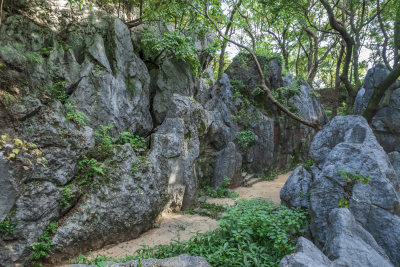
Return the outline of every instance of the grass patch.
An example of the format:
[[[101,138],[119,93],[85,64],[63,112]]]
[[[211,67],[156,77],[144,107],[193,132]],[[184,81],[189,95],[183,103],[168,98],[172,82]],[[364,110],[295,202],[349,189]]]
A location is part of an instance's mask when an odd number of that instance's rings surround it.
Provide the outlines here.
[[[214,231],[201,234],[197,234],[187,241],[174,241],[167,245],[160,245],[153,247],[144,247],[136,251],[135,255],[126,257],[122,259],[116,259],[100,256],[91,259],[81,256],[75,259],[74,263],[79,264],[94,264],[102,267],[107,259],[116,262],[126,262],[134,259],[138,260],[148,258],[165,258],[177,256],[183,254],[195,255],[204,257],[212,266],[278,266],[283,256],[294,252],[296,242],[298,237],[302,234],[302,230],[307,223],[307,212],[300,209],[293,209],[278,205],[263,199],[258,199],[246,200],[242,199],[237,201],[234,206],[229,207],[224,216],[219,222],[219,227]]]

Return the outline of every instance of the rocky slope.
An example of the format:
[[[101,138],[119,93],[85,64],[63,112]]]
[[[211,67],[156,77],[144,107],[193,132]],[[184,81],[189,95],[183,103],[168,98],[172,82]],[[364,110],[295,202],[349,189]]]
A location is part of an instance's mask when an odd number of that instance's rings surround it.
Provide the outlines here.
[[[205,183],[218,188],[226,175],[234,186],[242,183],[241,168],[260,173],[266,168],[287,167],[294,160],[305,159],[314,132],[290,120],[265,101],[261,95],[253,96],[255,75],[248,71],[248,76],[240,76],[251,63],[241,56],[237,57],[229,71],[219,81],[213,85],[212,71],[206,68],[204,78],[195,78],[187,64],[171,56],[155,62],[148,62],[141,43],[141,29],[130,31],[122,21],[99,10],[77,13],[48,1],[42,2],[43,6],[26,7],[27,1],[20,1],[14,10],[7,10],[0,32],[0,132],[2,136],[0,150],[0,221],[7,227],[0,234],[0,266],[12,266],[50,258],[60,260],[90,249],[136,237],[151,227],[153,221],[162,210],[178,210],[189,206],[195,198],[200,184]],[[267,81],[275,91],[280,87],[295,88],[295,92],[279,91],[300,115],[325,122],[326,116],[308,85],[289,78],[282,79],[280,62],[267,58],[263,66],[268,70]],[[210,35],[203,40],[196,40],[196,49],[201,60],[205,60]],[[289,156],[301,150],[296,159]]]

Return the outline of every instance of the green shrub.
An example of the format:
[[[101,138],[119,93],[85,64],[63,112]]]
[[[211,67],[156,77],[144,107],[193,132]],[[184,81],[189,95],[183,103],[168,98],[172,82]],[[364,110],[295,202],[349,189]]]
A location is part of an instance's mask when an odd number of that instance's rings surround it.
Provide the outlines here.
[[[59,81],[52,84],[50,88],[50,93],[52,98],[59,101],[64,102],[67,100],[68,96],[66,93],[66,92],[64,87],[66,83],[66,81]]]
[[[203,186],[203,188],[199,190],[199,196],[204,196],[204,195],[216,198],[221,198],[238,197],[238,194],[234,192],[231,192],[228,188],[230,184],[231,179],[229,177],[225,176],[223,180],[223,182],[221,186],[216,190],[211,187],[207,185]]]
[[[133,133],[127,131],[121,132],[115,143],[121,144],[124,144],[129,143],[136,152],[141,151],[147,150],[148,147],[147,146],[146,139],[142,137],[133,134]]]
[[[113,126],[112,122],[111,124],[104,126],[105,125],[100,125],[100,130],[93,131],[96,136],[96,144],[95,151],[96,155],[100,157],[101,158],[105,158],[112,154],[114,147],[114,138],[111,137],[109,133],[111,128],[113,127]]]
[[[247,200],[241,199],[227,210],[224,217],[220,220],[218,228],[214,231],[195,235],[187,241],[174,241],[168,245],[160,245],[153,247],[144,247],[138,250],[134,256],[128,256],[123,259],[115,259],[99,256],[92,260],[82,257],[77,258],[75,263],[94,264],[101,266],[106,260],[110,260],[120,262],[125,262],[133,259],[156,258],[166,258],[186,254],[203,257],[213,266],[278,266],[283,256],[294,252],[297,239],[302,233],[303,228],[307,222],[307,213],[299,209],[293,209],[278,205],[263,199],[257,199]]]
[[[67,185],[63,187],[63,196],[61,200],[60,199],[60,204],[61,206],[65,206],[67,208],[71,207],[70,201],[76,196],[71,192],[72,183],[71,185]]]
[[[87,125],[86,122],[89,121],[89,118],[83,113],[76,111],[76,106],[71,104],[72,103],[67,103],[65,106],[67,112],[66,117],[67,120],[70,120],[81,126],[85,126]]]
[[[98,162],[96,159],[92,158],[89,159],[88,157],[84,155],[80,161],[78,163],[78,169],[82,178],[80,182],[79,181],[79,185],[82,185],[88,182],[93,180],[94,175],[97,174],[104,175],[103,167],[104,167],[102,163]]]
[[[178,30],[171,32],[158,33],[153,30],[149,30],[144,33],[144,37],[142,41],[144,46],[149,48],[152,51],[148,54],[157,55],[165,54],[167,56],[173,56],[177,59],[188,63],[194,75],[198,76],[201,68],[199,59],[197,55],[195,47],[193,38],[184,34]]]
[[[39,236],[38,241],[31,244],[32,253],[30,258],[33,260],[33,265],[36,266],[41,266],[40,260],[47,256],[51,249],[52,237],[56,232],[58,226],[57,222],[51,222],[46,228],[43,232],[41,236]]]
[[[236,139],[237,143],[243,148],[247,148],[254,144],[254,143],[256,139],[256,135],[250,130],[243,130],[238,133],[237,132]]]
[[[16,213],[14,209],[7,217],[6,215],[5,219],[0,223],[0,235],[12,235],[14,232],[18,223],[19,222],[13,222],[12,219],[15,215]]]

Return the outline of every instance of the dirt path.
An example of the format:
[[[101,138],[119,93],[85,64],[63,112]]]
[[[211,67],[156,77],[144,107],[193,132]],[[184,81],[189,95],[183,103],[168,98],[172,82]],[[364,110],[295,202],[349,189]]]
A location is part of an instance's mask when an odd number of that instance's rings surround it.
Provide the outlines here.
[[[154,228],[143,234],[139,238],[114,245],[108,246],[100,250],[90,253],[92,256],[101,255],[117,258],[122,258],[133,253],[143,245],[152,246],[162,244],[168,244],[173,240],[187,240],[197,232],[204,232],[211,231],[217,228],[218,222],[212,218],[196,215],[168,214],[161,217],[157,223],[158,227]],[[239,194],[239,198],[251,199],[252,198],[264,198],[269,199],[276,203],[280,203],[280,191],[291,173],[288,173],[277,176],[279,177],[273,181],[264,181],[258,182],[249,187],[239,187],[232,190]],[[209,198],[206,202],[224,205],[232,205],[235,199],[224,198]],[[64,264],[55,266],[59,267],[67,267],[71,264]]]

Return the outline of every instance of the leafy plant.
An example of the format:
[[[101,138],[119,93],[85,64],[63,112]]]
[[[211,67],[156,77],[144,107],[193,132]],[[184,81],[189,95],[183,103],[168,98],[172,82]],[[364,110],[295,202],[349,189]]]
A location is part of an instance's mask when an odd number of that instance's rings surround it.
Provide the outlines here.
[[[371,177],[370,176],[362,177],[358,170],[349,170],[339,169],[338,172],[343,178],[345,182],[349,182],[348,183],[360,181],[361,183],[366,184],[370,181]]]
[[[98,162],[95,158],[88,159],[88,157],[84,155],[80,161],[78,163],[78,168],[80,171],[83,178],[82,179],[79,183],[79,185],[82,185],[92,180],[95,174],[105,175],[104,174],[103,167],[104,167],[102,163]]]
[[[152,247],[144,246],[143,248],[136,251],[135,255],[126,257],[122,259],[115,259],[102,256],[98,256],[94,259],[90,260],[82,256],[76,259],[74,263],[93,264],[100,266],[106,261],[109,260],[116,262],[125,262],[134,259],[138,260],[148,258],[164,258],[187,254],[204,257],[212,266],[278,266],[283,256],[294,252],[295,246],[297,239],[302,233],[302,229],[307,223],[307,212],[299,209],[288,208],[284,206],[278,205],[263,199],[258,199],[246,200],[242,199],[235,202],[235,205],[231,207],[225,212],[225,216],[220,220],[219,226],[215,231],[197,234],[187,241],[174,241],[167,245],[160,245]]]
[[[202,202],[199,207],[200,208],[199,215],[206,216],[211,217],[209,218],[217,219],[219,214],[222,212],[223,212],[227,209],[223,206],[218,204],[212,203]]]
[[[250,130],[243,130],[236,134],[236,140],[241,147],[243,148],[247,148],[251,146],[255,141],[256,139],[256,135]]]
[[[157,55],[165,54],[169,56],[173,55],[175,59],[181,60],[188,63],[191,69],[195,76],[198,76],[201,68],[199,58],[198,58],[192,37],[188,36],[182,33],[177,30],[170,32],[158,33],[152,30],[150,30],[144,33],[144,38],[142,41],[145,46],[150,47],[153,52],[152,54]]]
[[[231,179],[229,177],[225,176],[223,180],[223,182],[221,186],[217,189],[216,190],[211,187],[207,185],[203,186],[203,188],[199,190],[199,196],[203,196],[205,195],[216,198],[238,197],[238,194],[234,192],[231,192],[228,188],[230,184]]]
[[[358,170],[350,170],[338,169],[338,174],[342,176],[343,180],[345,183],[344,188],[343,186],[345,193],[345,197],[344,198],[340,198],[337,207],[342,208],[348,208],[348,203],[351,198],[354,185],[360,182],[364,184],[366,184],[370,181],[371,177],[370,176],[362,177]]]
[[[52,83],[50,87],[50,93],[52,98],[59,101],[64,102],[67,100],[68,96],[66,93],[64,86],[65,86],[66,82],[67,81],[57,81],[59,82]],[[72,109],[72,105],[70,108]]]
[[[104,126],[106,125],[100,125],[100,129],[95,131],[94,132],[97,138],[96,142],[97,144],[95,148],[96,154],[102,158],[106,158],[108,156],[113,152],[114,146],[114,138],[111,137],[109,133],[111,128],[113,127],[113,126],[112,122],[111,124]]]
[[[72,103],[67,103],[65,106],[67,112],[66,117],[67,120],[70,120],[81,126],[85,126],[88,124],[85,122],[89,121],[89,119],[84,113],[76,111],[76,106],[71,104]]]
[[[5,217],[5,218],[0,224],[0,235],[12,235],[14,232],[18,223],[19,222],[15,222],[11,219],[15,216],[16,212],[15,210]]]
[[[122,131],[116,141],[116,143],[120,144],[124,144],[129,143],[136,152],[141,152],[148,149],[147,144],[147,143],[145,138],[135,135],[133,133],[126,131],[123,132]]]
[[[71,190],[72,184],[71,184],[63,187],[63,196],[61,200],[60,199],[60,204],[61,206],[65,206],[67,208],[71,207],[70,201],[75,197]]]
[[[33,260],[33,264],[36,266],[41,266],[41,263],[38,261],[47,256],[51,249],[52,237],[56,232],[58,226],[57,222],[51,222],[46,228],[43,232],[42,235],[39,236],[38,241],[31,244],[32,253],[30,258]]]

